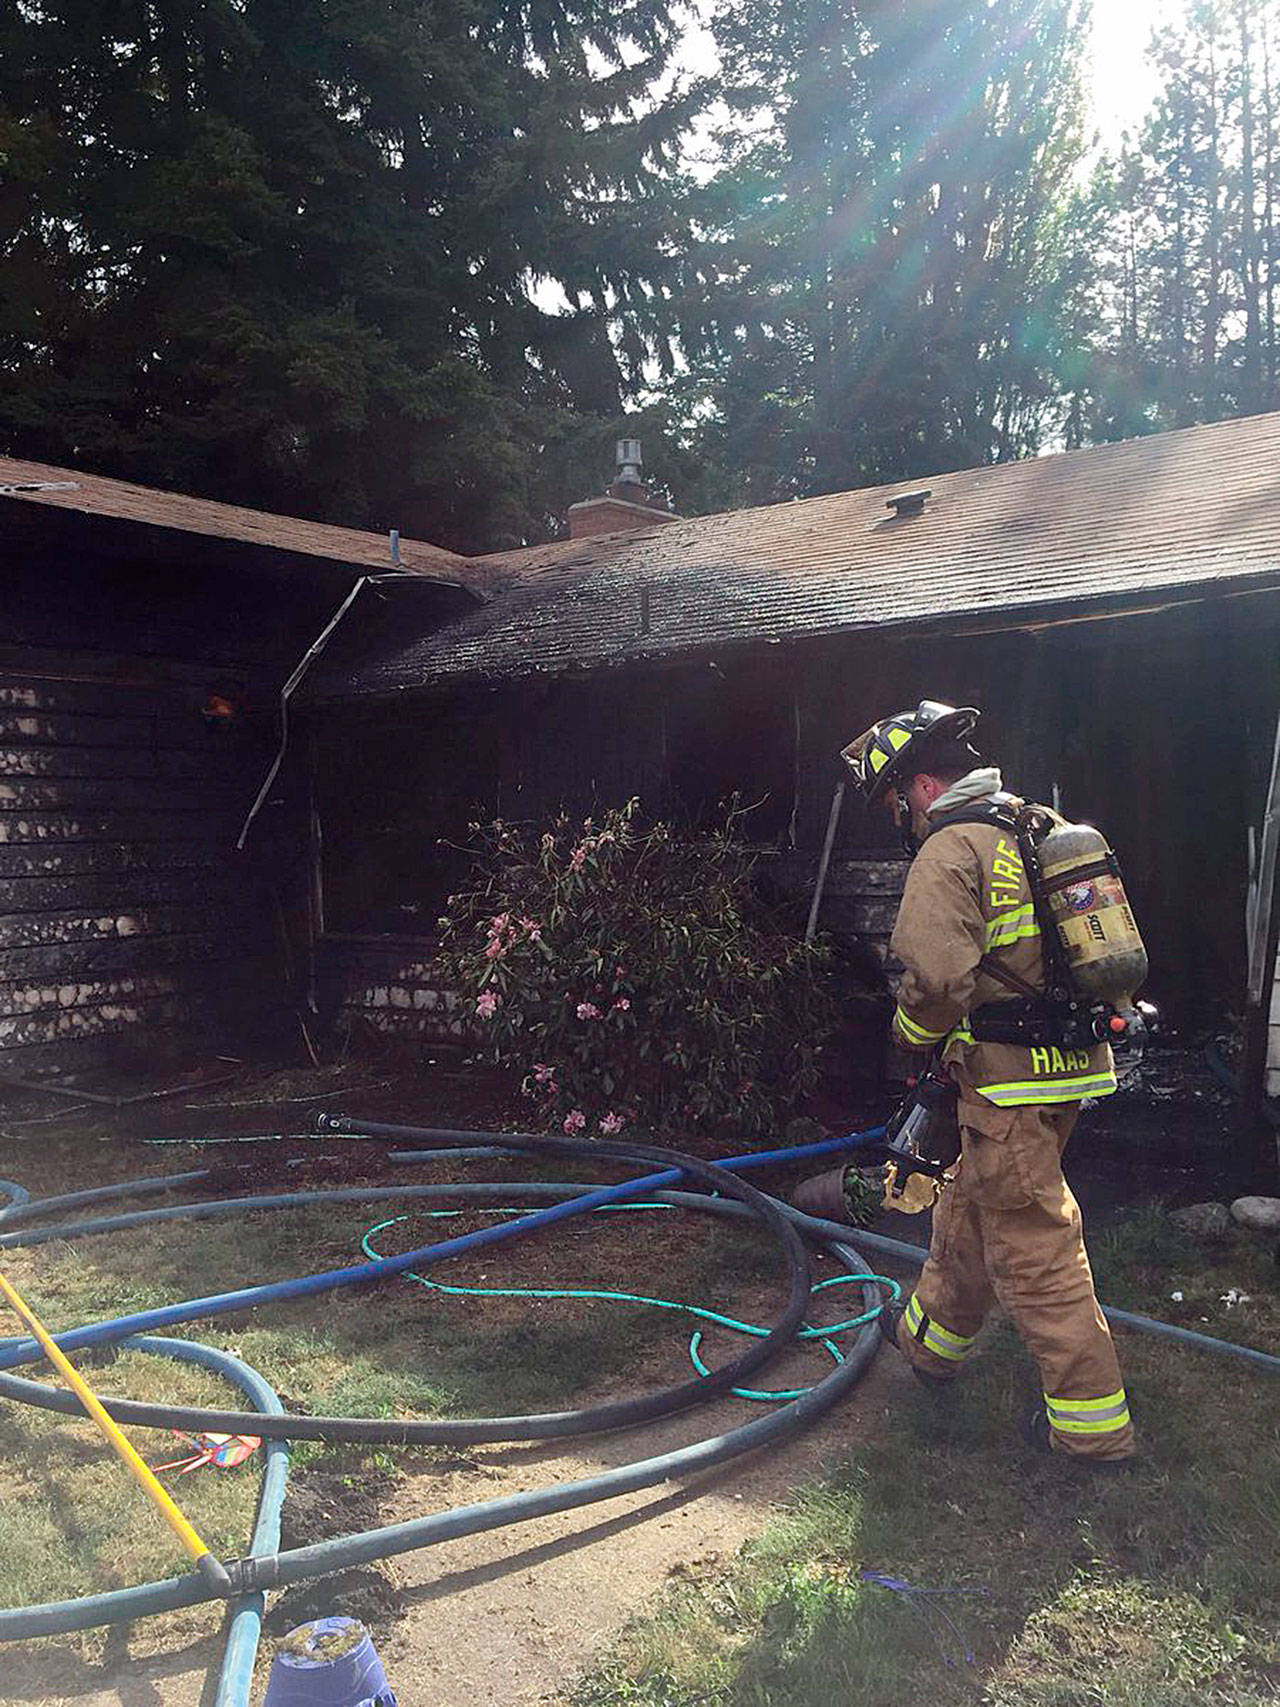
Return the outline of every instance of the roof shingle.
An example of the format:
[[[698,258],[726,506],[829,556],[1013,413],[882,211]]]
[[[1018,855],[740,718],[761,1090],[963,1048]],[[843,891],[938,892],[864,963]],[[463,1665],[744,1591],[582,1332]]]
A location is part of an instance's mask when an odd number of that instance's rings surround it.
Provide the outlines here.
[[[391,570],[388,535],[294,518],[153,489],[72,470],[0,456],[0,496],[10,502],[47,506],[255,545],[274,550],[384,571]],[[406,569],[435,579],[448,578],[482,593],[496,578],[482,563],[470,568],[467,559],[424,541],[401,540],[401,560]],[[24,486],[49,489],[12,490]]]
[[[1280,582],[1280,412],[912,482],[933,488],[921,514],[898,518],[885,505],[902,484],[689,520],[654,530],[555,543],[481,560],[508,583],[485,608],[434,634],[410,639],[340,677],[336,671],[314,684],[318,695],[390,692],[457,681],[598,667],[687,651],[876,628],[1005,626]]]

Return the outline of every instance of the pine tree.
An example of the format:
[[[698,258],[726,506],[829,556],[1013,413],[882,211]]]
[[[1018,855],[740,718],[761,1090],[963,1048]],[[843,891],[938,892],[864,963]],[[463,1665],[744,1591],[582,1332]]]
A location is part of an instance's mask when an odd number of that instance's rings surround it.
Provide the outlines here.
[[[743,0],[716,25],[735,122],[725,173],[706,192],[707,266],[719,282],[708,313],[707,356],[695,373],[709,414],[701,442],[720,465],[725,486],[761,498],[827,490],[1021,454],[1038,445],[1056,404],[1054,321],[1071,252],[1063,220],[1082,143],[1078,71],[1083,20],[1074,0],[1014,0],[995,8],[974,0],[872,0],[853,9],[837,0]],[[766,478],[770,438],[778,452],[774,480]]]
[[[682,137],[706,92],[678,86],[657,97],[680,34],[672,0],[334,0],[302,5],[266,0],[0,0],[0,245],[7,287],[0,327],[0,445],[7,451],[229,499],[358,524],[393,525],[465,549],[519,542],[546,531],[548,494],[537,466],[540,446],[617,415],[656,363],[672,363],[671,293],[686,242],[679,159]],[[549,313],[534,300],[539,285],[563,290],[566,311]]]
[[[1124,193],[1112,197],[1113,223],[1098,247],[1097,323],[1086,413],[1096,438],[1173,427],[1278,405],[1275,303],[1277,153],[1271,54],[1278,10],[1273,0],[1189,0],[1182,13],[1156,35],[1150,50],[1161,81],[1154,108],[1118,167],[1104,164],[1098,182],[1125,180]]]

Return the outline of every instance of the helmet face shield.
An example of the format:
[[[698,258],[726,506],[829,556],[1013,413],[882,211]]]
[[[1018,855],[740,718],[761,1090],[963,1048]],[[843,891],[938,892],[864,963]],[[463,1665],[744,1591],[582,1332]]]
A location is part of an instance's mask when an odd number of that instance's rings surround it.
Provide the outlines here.
[[[858,785],[865,792],[869,791],[870,784],[867,774],[865,756],[866,748],[877,729],[874,725],[841,749],[841,758],[849,769]]]

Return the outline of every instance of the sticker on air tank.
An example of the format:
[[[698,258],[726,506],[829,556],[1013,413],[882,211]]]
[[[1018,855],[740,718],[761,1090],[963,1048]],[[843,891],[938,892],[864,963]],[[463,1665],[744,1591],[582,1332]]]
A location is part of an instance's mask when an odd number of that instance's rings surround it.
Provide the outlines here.
[[[1062,900],[1070,911],[1058,920],[1059,934],[1072,965],[1077,965],[1106,956],[1125,943],[1128,933],[1136,929],[1121,882],[1113,876],[1104,876],[1095,883],[1074,885],[1062,892]],[[1073,892],[1091,890],[1089,901],[1078,910],[1074,903]]]

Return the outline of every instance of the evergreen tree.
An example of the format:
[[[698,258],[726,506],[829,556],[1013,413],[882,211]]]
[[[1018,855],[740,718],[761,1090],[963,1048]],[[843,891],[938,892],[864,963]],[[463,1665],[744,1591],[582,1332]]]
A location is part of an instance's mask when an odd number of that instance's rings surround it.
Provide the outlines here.
[[[0,0],[0,250],[6,286],[0,316],[0,449],[193,492],[351,523],[398,527],[467,550],[542,536],[560,499],[539,466],[544,445],[568,446],[619,414],[652,364],[672,362],[670,295],[686,240],[681,194],[680,142],[705,93],[668,78],[680,28],[669,0],[52,0]],[[536,305],[537,287],[560,287],[569,306],[558,315]],[[602,478],[595,468],[578,473],[576,497]]]
[[[707,267],[717,281],[691,346],[706,419],[700,441],[721,470],[725,493],[753,501],[893,479],[1025,453],[1039,445],[1058,403],[1052,353],[1074,251],[1065,214],[1075,206],[1071,184],[1082,147],[1079,65],[1084,17],[1074,0],[908,0],[866,0],[854,9],[838,0],[741,0],[716,25],[735,122],[727,138],[728,166],[706,191]]]
[[[1094,334],[1079,406],[1093,438],[1182,426],[1279,405],[1275,317],[1277,156],[1271,54],[1279,9],[1273,0],[1189,0],[1182,13],[1155,35],[1149,51],[1161,79],[1156,103],[1135,141],[1099,170],[1094,192],[1110,205],[1111,221],[1095,248]]]

